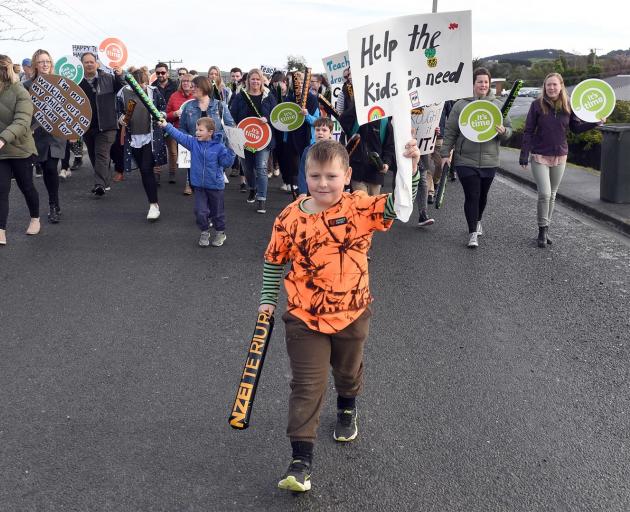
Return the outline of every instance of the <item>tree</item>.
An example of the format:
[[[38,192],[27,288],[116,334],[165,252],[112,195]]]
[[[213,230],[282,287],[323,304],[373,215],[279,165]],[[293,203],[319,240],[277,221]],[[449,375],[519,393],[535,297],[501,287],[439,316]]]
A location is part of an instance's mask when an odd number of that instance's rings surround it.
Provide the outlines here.
[[[307,66],[306,60],[303,56],[299,55],[287,55],[287,71],[304,71]]]
[[[49,0],[0,0],[0,41],[5,40],[10,40],[24,42],[30,42],[42,39],[45,27],[41,22],[45,17],[45,11],[49,13],[53,13],[57,12],[50,4]]]

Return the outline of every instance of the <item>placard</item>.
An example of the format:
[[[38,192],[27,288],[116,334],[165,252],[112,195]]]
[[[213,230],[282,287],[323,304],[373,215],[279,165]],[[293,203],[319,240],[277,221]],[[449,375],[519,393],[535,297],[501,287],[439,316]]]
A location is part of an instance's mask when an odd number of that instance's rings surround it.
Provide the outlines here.
[[[336,109],[336,102],[344,84],[343,76],[344,70],[350,67],[350,63],[348,51],[344,51],[322,59],[323,65],[329,81],[331,89],[331,102]]]
[[[491,140],[498,135],[496,127],[503,124],[503,118],[500,110],[498,106],[491,102],[486,100],[477,100],[467,104],[463,109],[460,114],[458,122],[461,133],[469,140],[479,143]]]
[[[237,127],[243,131],[245,138],[245,148],[257,151],[262,150],[268,146],[272,138],[272,134],[270,126],[257,117],[246,117],[238,123]]]
[[[245,158],[245,147],[246,141],[245,136],[242,129],[227,126],[223,123],[223,129],[230,148],[232,149],[237,156],[241,158]]]
[[[105,39],[98,46],[99,58],[105,65],[112,68],[117,67],[122,67],[127,62],[128,56],[126,45],[119,39],[111,37]]]
[[[438,135],[435,129],[439,126],[444,103],[438,103],[421,107],[422,114],[411,114],[411,125],[413,130],[415,130],[415,136],[421,154],[429,154],[433,153]]]
[[[296,130],[302,126],[305,120],[301,107],[295,103],[291,102],[283,102],[276,105],[272,110],[270,116],[270,121],[273,127],[283,132],[288,132]]]
[[[72,45],[72,55],[80,60],[83,54],[88,52],[93,53],[98,60],[98,48],[94,45]]]
[[[270,77],[272,76],[274,72],[275,72],[280,68],[278,68],[274,66],[264,65],[264,64],[260,66],[260,69],[264,75],[266,75]]]
[[[395,209],[398,219],[407,222],[413,210],[411,159],[404,158],[405,145],[411,136],[410,109],[420,106],[469,96],[472,82],[472,43],[470,11],[440,13],[412,15],[394,18],[350,30],[348,34],[348,48],[352,71],[357,118],[360,125],[385,117],[394,117],[393,125],[397,164]]]
[[[54,73],[68,79],[72,80],[74,83],[79,84],[84,76],[84,70],[80,59],[72,55],[66,55],[58,59],[55,64]]]
[[[55,136],[67,139],[77,139],[85,133],[90,125],[92,114],[90,103],[84,91],[76,84],[70,80],[58,75],[48,74],[41,74],[34,80],[29,90],[34,107],[33,117],[45,131]]]
[[[178,143],[178,151],[177,164],[178,168],[184,168],[189,169],[191,166],[191,152],[186,148]]]
[[[616,104],[616,96],[613,88],[607,82],[597,79],[587,79],[576,85],[572,92],[570,101],[572,109],[577,116],[584,121],[593,123],[598,122],[607,117],[613,112]]]

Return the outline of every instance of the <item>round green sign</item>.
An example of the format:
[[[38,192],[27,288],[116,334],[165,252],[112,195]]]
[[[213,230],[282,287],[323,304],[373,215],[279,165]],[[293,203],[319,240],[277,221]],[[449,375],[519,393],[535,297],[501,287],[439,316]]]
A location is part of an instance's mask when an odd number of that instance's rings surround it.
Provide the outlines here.
[[[66,55],[57,60],[54,70],[55,70],[55,74],[62,76],[67,79],[71,80],[77,84],[81,82],[84,76],[84,70],[80,60],[72,55]]]
[[[499,107],[487,100],[477,100],[466,105],[459,115],[459,127],[462,134],[468,139],[474,142],[485,142],[493,139],[497,134],[495,127],[502,124],[502,116]]]
[[[304,124],[305,117],[302,113],[300,106],[292,102],[282,102],[274,107],[271,112],[270,119],[272,126],[280,131],[287,132],[296,130]]]
[[[570,101],[572,109],[577,116],[584,121],[589,122],[597,122],[607,117],[613,112],[616,102],[616,98],[614,90],[607,82],[597,79],[588,79],[579,83],[573,90]]]

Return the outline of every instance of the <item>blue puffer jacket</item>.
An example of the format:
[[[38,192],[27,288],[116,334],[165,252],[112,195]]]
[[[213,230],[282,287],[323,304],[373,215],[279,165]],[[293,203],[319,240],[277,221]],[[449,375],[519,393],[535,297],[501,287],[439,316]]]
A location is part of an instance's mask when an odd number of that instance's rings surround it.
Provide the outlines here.
[[[223,144],[223,138],[221,134],[215,134],[211,140],[207,141],[199,141],[195,137],[183,133],[168,123],[164,130],[180,144],[191,152],[190,182],[192,186],[212,190],[222,190],[225,188],[224,179],[224,168],[229,166],[233,163],[235,156],[234,152]]]

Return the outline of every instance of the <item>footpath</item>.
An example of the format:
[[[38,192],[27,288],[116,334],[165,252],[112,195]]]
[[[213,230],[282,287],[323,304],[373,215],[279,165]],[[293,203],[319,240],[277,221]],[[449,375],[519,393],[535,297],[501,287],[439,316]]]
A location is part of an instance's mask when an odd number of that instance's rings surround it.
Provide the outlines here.
[[[571,164],[567,164],[563,179],[556,196],[559,201],[598,220],[608,223],[625,234],[630,235],[630,204],[617,204],[604,201],[600,199],[600,173],[596,170]],[[519,164],[519,150],[508,148],[501,148],[500,165],[500,173],[535,190],[536,186],[529,166],[524,171]]]

